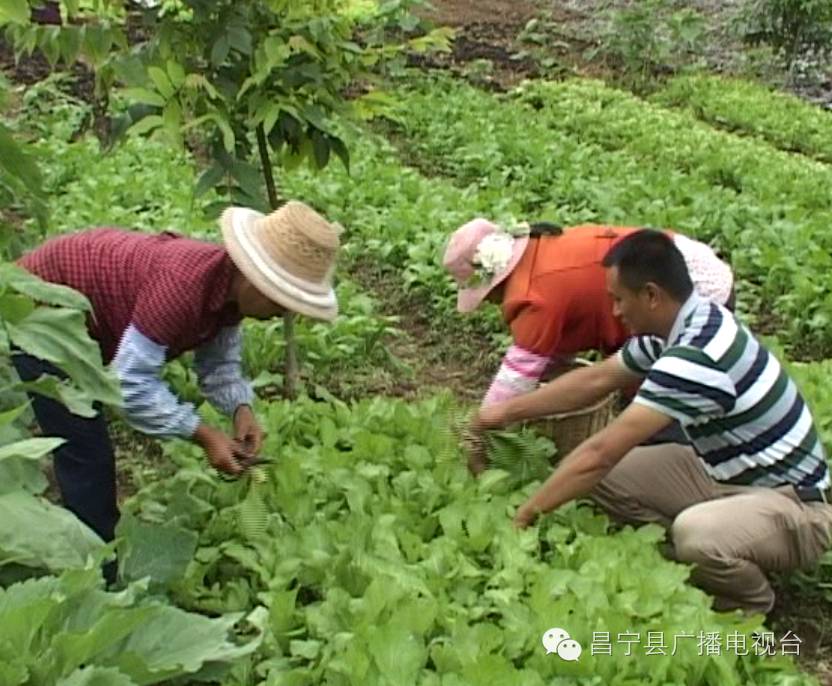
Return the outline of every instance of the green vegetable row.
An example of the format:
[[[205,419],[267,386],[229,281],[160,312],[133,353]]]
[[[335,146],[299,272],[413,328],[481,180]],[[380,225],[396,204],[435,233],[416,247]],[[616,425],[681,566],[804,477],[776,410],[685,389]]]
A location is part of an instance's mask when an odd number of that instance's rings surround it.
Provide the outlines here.
[[[405,158],[450,176],[460,187],[481,189],[488,198],[498,194],[526,214],[567,223],[587,221],[673,227],[713,243],[729,259],[742,282],[741,300],[750,305],[749,310],[769,313],[769,320],[800,353],[823,356],[832,350],[832,283],[818,277],[832,268],[832,239],[827,229],[832,219],[832,200],[825,190],[832,181],[832,170],[825,165],[778,151],[763,143],[714,130],[689,115],[660,108],[595,82],[537,83],[525,87],[516,98],[499,100],[469,86],[443,79],[400,91],[402,129],[396,139]]]
[[[419,403],[378,398],[351,405],[305,401],[259,406],[270,432],[264,451],[280,459],[265,468],[266,483],[247,478],[232,484],[203,476],[197,449],[177,444],[169,453],[179,468],[174,476],[140,493],[131,508],[149,522],[131,562],[139,570],[149,569],[137,555],[158,556],[153,527],[169,534],[172,526],[199,533],[193,560],[181,559],[179,571],[164,570],[179,604],[208,613],[241,611],[263,603],[266,631],[261,646],[245,673],[263,683],[290,684],[463,686],[487,683],[528,685],[666,683],[723,686],[744,684],[811,683],[784,657],[739,656],[727,649],[708,656],[700,648],[700,632],[749,637],[757,623],[711,612],[708,597],[685,582],[689,570],[662,558],[654,544],[664,535],[658,527],[628,528],[610,535],[606,518],[574,504],[545,519],[541,526],[520,533],[512,528],[509,514],[522,497],[517,482],[546,473],[549,442],[523,434],[514,441],[515,460],[475,481],[467,474],[453,433],[435,430],[456,422],[455,409],[442,397]],[[540,638],[550,626],[563,626],[585,649],[579,661],[568,663],[546,654]],[[612,645],[612,655],[592,654],[593,632],[639,635],[630,657],[623,656],[625,645]],[[645,654],[648,631],[666,637],[666,656]],[[675,635],[688,635],[670,655]]]
[[[673,79],[662,89],[651,97],[652,101],[665,106],[684,108],[701,120],[715,127],[761,138],[776,147],[786,151],[796,152],[826,163],[832,163],[832,113],[787,94],[775,91],[762,85],[743,80],[709,75],[679,76]]]

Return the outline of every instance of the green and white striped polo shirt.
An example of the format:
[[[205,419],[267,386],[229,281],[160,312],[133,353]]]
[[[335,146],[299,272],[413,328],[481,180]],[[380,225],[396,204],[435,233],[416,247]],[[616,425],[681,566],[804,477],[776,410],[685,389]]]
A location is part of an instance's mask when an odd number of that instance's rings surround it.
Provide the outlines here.
[[[634,401],[653,408],[678,420],[713,479],[728,483],[771,487],[788,484],[804,487],[828,487],[830,479],[824,450],[815,429],[811,414],[796,385],[779,363],[727,309],[694,294],[682,307],[666,342],[657,337],[641,336],[630,339],[618,354],[627,369],[646,377]]]

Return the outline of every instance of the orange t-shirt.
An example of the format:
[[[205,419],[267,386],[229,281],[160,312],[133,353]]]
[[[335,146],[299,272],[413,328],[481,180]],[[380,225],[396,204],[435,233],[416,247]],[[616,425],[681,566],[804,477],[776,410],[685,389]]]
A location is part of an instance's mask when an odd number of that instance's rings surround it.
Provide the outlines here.
[[[520,262],[506,281],[502,307],[504,319],[510,325],[515,345],[539,355],[570,355],[590,349],[599,349],[606,354],[617,350],[631,335],[613,314],[611,301],[606,288],[605,270],[601,263],[611,246],[629,233],[639,231],[639,227],[618,227],[594,225],[583,225],[563,230],[563,235],[532,238]]]

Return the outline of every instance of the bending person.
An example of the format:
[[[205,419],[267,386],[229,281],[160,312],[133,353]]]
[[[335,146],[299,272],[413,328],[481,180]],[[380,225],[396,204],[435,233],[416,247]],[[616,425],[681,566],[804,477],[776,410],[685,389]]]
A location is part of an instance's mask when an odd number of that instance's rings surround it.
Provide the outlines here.
[[[562,229],[546,222],[509,232],[483,219],[476,219],[461,227],[452,235],[444,256],[444,264],[459,286],[458,309],[464,313],[473,311],[485,300],[499,304],[513,340],[482,402],[482,408],[533,391],[546,375],[581,351],[596,349],[605,354],[618,350],[630,336],[627,327],[615,316],[606,288],[602,259],[611,247],[638,228],[587,225]],[[667,234],[684,257],[696,290],[700,295],[733,308],[733,275],[730,267],[719,259],[710,247],[669,230]],[[473,432],[469,468],[476,474],[486,467],[483,448]],[[678,427],[671,427],[650,441],[684,440]]]
[[[675,560],[695,565],[691,579],[716,598],[715,608],[768,613],[775,596],[766,574],[811,566],[829,546],[832,529],[832,508],[829,504],[830,474],[811,413],[796,386],[780,364],[727,309],[696,294],[683,257],[671,238],[656,231],[639,231],[618,242],[604,258],[608,288],[616,315],[636,333],[617,354],[591,367],[570,372],[534,392],[482,410],[477,430],[493,429],[517,421],[585,407],[613,390],[644,380],[630,406],[607,427],[591,437],[562,460],[546,483],[516,512],[515,523],[520,527],[576,498],[589,495],[615,518],[628,523],[657,523],[669,529]],[[691,445],[672,444],[640,447],[642,441],[675,420],[680,423]]]
[[[300,202],[290,202],[268,216],[245,208],[228,208],[221,218],[224,246],[167,233],[155,235],[104,227],[55,238],[23,256],[18,264],[46,281],[71,287],[86,295],[92,305],[89,332],[99,345],[105,363],[111,363],[120,381],[127,423],[143,433],[161,438],[178,437],[199,443],[212,467],[236,475],[260,449],[263,433],[252,410],[253,391],[241,371],[242,339],[240,325],[242,318],[269,319],[291,311],[327,321],[336,317],[338,305],[330,283],[339,244],[338,231],[315,211]],[[33,393],[32,407],[44,434],[67,439],[54,453],[55,472],[64,504],[104,540],[112,541],[118,517],[114,452],[103,415],[88,419],[74,415],[58,402]],[[213,405],[233,418],[232,436],[202,420],[191,404],[181,402],[161,380],[163,364],[190,350],[195,351],[195,364],[202,392]],[[61,374],[50,362],[17,353],[11,358],[22,380],[34,380],[44,373]]]

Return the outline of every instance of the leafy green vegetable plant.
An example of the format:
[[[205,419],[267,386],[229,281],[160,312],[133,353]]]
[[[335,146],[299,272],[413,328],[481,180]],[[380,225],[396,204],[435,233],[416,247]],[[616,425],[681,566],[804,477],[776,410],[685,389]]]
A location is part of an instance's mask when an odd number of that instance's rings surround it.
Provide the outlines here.
[[[675,107],[681,107],[691,112],[699,119],[717,128],[758,137],[783,150],[797,152],[826,163],[832,163],[832,116],[818,107],[788,94],[773,91],[769,88],[752,82],[716,76],[698,75],[676,77],[650,99],[656,102]]]
[[[559,682],[626,684],[658,679],[663,683],[738,684],[812,683],[782,657],[699,654],[699,631],[746,636],[760,628],[757,620],[712,613],[708,597],[685,582],[690,570],[661,558],[656,545],[665,536],[657,526],[611,532],[608,521],[583,504],[566,506],[526,532],[513,530],[510,515],[535,482],[516,490],[516,460],[552,449],[528,434],[501,437],[500,465],[475,481],[468,474],[449,426],[458,410],[447,399],[436,398],[416,403],[377,398],[347,405],[337,401],[272,402],[258,407],[271,431],[263,452],[276,460],[264,466],[265,483],[250,477],[230,483],[203,475],[196,452],[179,444],[168,451],[180,467],[175,477],[137,495],[132,507],[147,522],[143,537],[174,527],[197,535],[196,553],[169,590],[179,604],[209,612],[238,612],[262,602],[268,611],[267,629],[249,676],[267,683],[402,684],[480,684],[492,678],[502,683],[542,684]],[[591,652],[594,632],[638,633],[644,641],[648,631],[693,636],[680,642],[674,656],[649,656],[639,647],[628,657]],[[585,648],[578,663],[566,663],[546,655],[539,638],[553,625],[564,626]],[[226,684],[248,683],[232,678]]]

